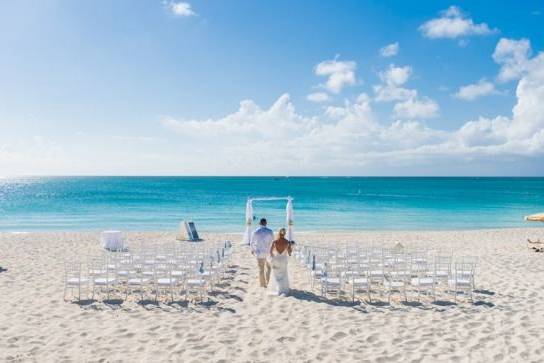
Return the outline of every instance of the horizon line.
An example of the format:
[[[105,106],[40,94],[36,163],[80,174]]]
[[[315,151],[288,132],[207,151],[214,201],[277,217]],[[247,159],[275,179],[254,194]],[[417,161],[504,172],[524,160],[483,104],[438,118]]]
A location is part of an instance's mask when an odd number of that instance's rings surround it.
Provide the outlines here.
[[[519,175],[515,176],[511,175],[287,175],[200,175],[166,174],[147,175],[127,174],[55,174],[51,175],[41,174],[34,174],[32,175],[12,175],[0,176],[0,179],[19,178],[54,178],[71,177],[78,178],[93,177],[116,178],[124,177],[128,178],[132,177],[145,178],[163,177],[176,178],[283,178],[287,179],[292,178],[535,178],[544,178],[544,175]]]

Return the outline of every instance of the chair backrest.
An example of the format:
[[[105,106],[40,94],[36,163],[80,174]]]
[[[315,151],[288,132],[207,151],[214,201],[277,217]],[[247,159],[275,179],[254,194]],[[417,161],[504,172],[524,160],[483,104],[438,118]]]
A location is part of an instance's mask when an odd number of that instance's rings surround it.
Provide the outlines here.
[[[455,262],[472,264],[476,267],[478,264],[479,260],[477,256],[476,256],[463,255],[456,258],[455,257]]]
[[[164,278],[170,278],[171,276],[172,270],[172,266],[170,263],[164,262],[158,262],[154,264],[154,275],[155,279]]]
[[[467,279],[472,281],[474,278],[474,276],[476,265],[473,261],[467,262],[463,261],[459,262],[457,260],[454,264],[454,279],[457,280],[464,279],[462,280],[467,280]]]
[[[77,261],[67,261],[64,263],[65,271],[65,278],[66,282],[69,279],[74,278],[81,279],[82,271],[82,263]]]
[[[343,270],[343,265],[335,263],[328,262],[324,262],[323,267],[323,277],[330,278],[341,278]]]
[[[107,277],[109,274],[108,262],[106,258],[100,257],[91,257],[88,262],[88,266],[89,274],[97,278],[103,277]]]
[[[434,270],[435,269],[429,269],[429,258],[427,250],[414,250],[410,252],[410,268],[412,275],[416,276],[420,276],[425,275]]]
[[[131,255],[123,255],[116,258],[115,262],[117,271],[127,271],[133,267],[133,256]]]
[[[386,272],[389,279],[397,281],[404,281],[411,276],[411,264],[404,253],[399,252],[389,257],[388,261],[385,265]]]
[[[201,279],[203,274],[203,273],[207,271],[204,261],[196,259],[191,259],[187,261],[187,265],[186,271],[188,280],[189,279]]]
[[[452,270],[452,256],[450,255],[435,255],[434,258],[434,271],[440,275],[447,273],[447,277],[451,274]]]

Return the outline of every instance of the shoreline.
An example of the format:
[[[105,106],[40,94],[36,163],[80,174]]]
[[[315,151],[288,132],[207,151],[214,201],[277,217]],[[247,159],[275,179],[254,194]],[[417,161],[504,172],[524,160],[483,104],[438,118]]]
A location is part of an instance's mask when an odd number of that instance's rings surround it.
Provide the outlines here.
[[[427,232],[431,233],[435,232],[440,233],[470,232],[489,231],[507,231],[512,230],[523,231],[544,229],[544,223],[535,222],[531,222],[529,226],[517,227],[469,228],[451,229],[427,229],[423,228],[413,229],[329,229],[295,230],[294,234],[317,234],[322,233],[329,234],[344,233],[348,234],[367,233],[410,233]],[[106,229],[92,229],[70,230],[44,230],[12,231],[6,231],[0,230],[0,234],[20,234],[65,233],[99,233],[106,230],[118,230],[125,233],[178,233],[177,230],[170,229],[160,230],[162,229],[152,230],[122,229],[108,228]],[[199,230],[199,233],[215,235],[225,234],[232,235],[243,235],[244,231],[228,231],[206,230]]]

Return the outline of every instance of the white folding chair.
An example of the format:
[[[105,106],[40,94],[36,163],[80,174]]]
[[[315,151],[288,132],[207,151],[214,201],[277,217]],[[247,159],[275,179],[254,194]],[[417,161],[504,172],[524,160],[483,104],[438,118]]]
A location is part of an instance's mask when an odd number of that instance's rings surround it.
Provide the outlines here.
[[[443,284],[446,290],[452,275],[452,255],[438,255],[438,254],[434,256],[433,268],[434,266],[434,276],[436,280],[436,285],[439,289]]]
[[[69,261],[71,262],[65,262],[65,266],[64,293],[63,298],[65,301],[66,297],[67,290],[70,290],[73,296],[73,290],[76,289],[78,290],[78,301],[82,300],[81,299],[81,292],[82,286],[85,286],[87,290],[88,288],[89,281],[87,277],[83,276],[82,271],[82,264],[79,262]]]
[[[186,299],[189,300],[189,295],[194,293],[200,296],[200,301],[203,301],[203,296],[206,295],[207,297],[208,285],[207,287],[208,282],[207,279],[202,276],[203,269],[201,263],[197,262],[190,265],[187,278],[185,282],[185,291]]]
[[[354,303],[356,294],[361,291],[365,291],[368,298],[369,302],[372,302],[371,295],[371,285],[368,273],[367,265],[362,263],[358,259],[357,261],[353,261],[349,264],[351,273],[346,275],[346,280],[351,286],[351,290],[352,300]]]
[[[390,303],[393,292],[397,292],[403,295],[406,302],[408,300],[406,291],[411,277],[411,273],[409,267],[409,265],[405,258],[403,254],[398,254],[391,258],[387,266],[387,271],[385,275],[384,283],[384,287],[388,294],[388,302]]]
[[[156,301],[158,301],[162,291],[169,293],[172,302],[174,299],[174,292],[177,285],[177,279],[172,276],[172,264],[165,262],[157,262],[154,266],[154,277],[155,293]]]
[[[92,297],[94,300],[95,293],[98,289],[98,292],[103,293],[105,290],[107,295],[106,297],[109,301],[110,292],[114,290],[117,281],[115,277],[115,272],[110,269],[108,264],[107,259],[101,258],[91,260],[89,267],[89,275],[92,286]]]
[[[324,265],[323,274],[321,277],[321,296],[327,297],[328,293],[335,292],[338,299],[342,290],[342,277],[341,272],[338,267],[340,266],[338,265],[327,261]]]
[[[454,265],[453,275],[451,277],[449,281],[449,287],[454,293],[454,301],[457,302],[457,296],[459,292],[468,293],[471,301],[473,301],[474,279],[474,272],[477,265],[473,262],[455,262]]]
[[[142,272],[141,266],[133,264],[130,268],[127,269],[128,273],[126,277],[125,294],[125,298],[129,297],[127,296],[135,291],[139,291],[140,293],[141,300],[143,300],[146,289],[150,284],[152,280],[147,276],[145,276]]]
[[[369,280],[371,290],[376,289],[381,296],[384,288],[385,270],[384,271],[383,256],[380,250],[376,249],[372,249],[367,252],[367,257],[363,261],[368,271],[367,276]]]
[[[412,254],[411,265],[412,269],[411,274],[412,278],[409,284],[417,290],[417,295],[418,301],[420,301],[421,293],[430,293],[434,301],[436,298],[435,291],[436,283],[436,279],[434,273],[434,268],[429,269],[429,264],[427,260],[423,258],[421,254]]]

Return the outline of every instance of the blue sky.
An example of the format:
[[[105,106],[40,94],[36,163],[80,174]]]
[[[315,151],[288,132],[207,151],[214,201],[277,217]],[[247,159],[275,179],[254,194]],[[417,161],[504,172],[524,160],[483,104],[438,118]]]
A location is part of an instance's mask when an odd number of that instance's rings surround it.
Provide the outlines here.
[[[269,1],[21,1],[0,3],[0,175],[38,174],[211,175],[542,175],[544,171],[544,111],[536,101],[544,94],[544,65],[540,52],[544,47],[544,5],[537,1],[461,1],[453,2],[431,1]]]

